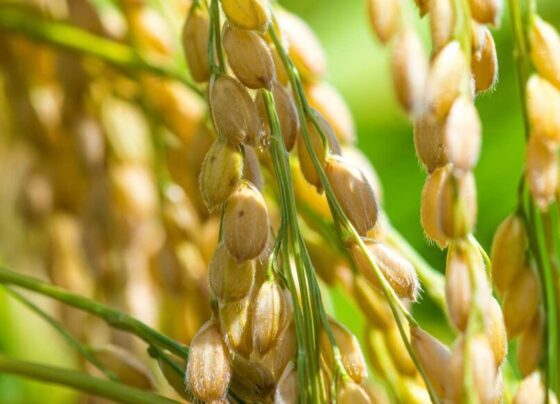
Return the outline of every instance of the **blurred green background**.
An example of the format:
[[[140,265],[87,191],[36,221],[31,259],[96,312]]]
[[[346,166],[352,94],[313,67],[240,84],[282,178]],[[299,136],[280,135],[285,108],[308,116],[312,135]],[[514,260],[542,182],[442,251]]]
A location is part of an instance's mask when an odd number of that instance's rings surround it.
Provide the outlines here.
[[[399,108],[394,97],[389,69],[390,49],[382,47],[375,39],[370,29],[364,0],[284,0],[280,3],[306,20],[319,37],[326,51],[329,65],[328,79],[340,92],[351,108],[359,135],[359,146],[374,164],[384,187],[384,207],[393,224],[429,263],[442,272],[444,264],[444,253],[425,241],[419,219],[421,189],[425,179],[425,173],[420,167],[415,155],[410,124]],[[500,64],[498,84],[493,91],[478,97],[477,102],[483,125],[483,148],[476,172],[479,208],[476,236],[486,249],[490,249],[493,233],[500,221],[514,208],[517,184],[522,171],[524,156],[524,139],[520,104],[513,60],[511,31],[506,7],[500,28],[493,30]],[[55,343],[48,349],[34,342],[39,328],[46,341],[57,341],[57,337],[40,319],[30,314],[23,321],[19,321],[15,330],[0,337],[0,351],[16,353],[19,358],[71,367],[74,359],[65,356],[62,342]],[[67,389],[51,387],[10,377],[0,377],[0,403],[69,402],[75,395]],[[335,291],[333,302],[337,317],[360,336],[362,325],[357,310]],[[547,20],[560,29],[560,0],[541,0],[539,4],[539,13]],[[427,300],[423,300],[416,311],[423,325],[433,328],[441,314]],[[428,48],[428,34],[427,19],[421,20],[412,6],[413,0],[408,0],[411,18],[418,26]],[[0,299],[0,328],[8,321],[9,311],[5,300]],[[27,347],[25,352],[14,352],[14,346]],[[38,397],[37,401],[28,401],[30,397]]]

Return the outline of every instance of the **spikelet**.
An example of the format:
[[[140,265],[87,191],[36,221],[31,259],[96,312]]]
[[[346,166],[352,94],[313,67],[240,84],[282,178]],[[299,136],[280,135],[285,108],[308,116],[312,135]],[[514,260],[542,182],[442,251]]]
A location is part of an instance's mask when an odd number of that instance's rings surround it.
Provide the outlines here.
[[[477,212],[477,201],[476,186],[474,176],[472,172],[461,173],[454,171],[447,176],[442,188],[440,204],[441,209],[440,214],[440,223],[441,229],[445,236],[451,239],[465,238],[471,231],[475,224]]]
[[[243,299],[232,302],[219,303],[219,308],[220,330],[224,337],[226,343],[231,349],[248,356],[252,350],[252,323],[251,294]]]
[[[469,0],[472,15],[474,19],[483,24],[489,24],[498,25],[501,17],[503,7],[502,0]]]
[[[447,114],[455,99],[461,92],[465,85],[467,76],[467,64],[459,43],[456,41],[452,41],[445,46],[435,57],[430,68],[427,89],[428,109],[437,119],[441,119]]]
[[[366,391],[358,384],[350,381],[344,383],[342,387],[338,390],[337,403],[342,404],[372,404],[372,402]]]
[[[514,281],[504,295],[502,306],[503,310],[505,323],[509,339],[513,338],[529,325],[538,308],[539,298],[540,294],[538,280],[534,269],[529,263]]]
[[[518,366],[522,376],[525,377],[537,369],[542,356],[543,344],[544,315],[541,309],[538,309],[534,315],[528,327],[521,333],[517,348],[517,358]]]
[[[275,383],[272,375],[266,367],[257,360],[247,359],[242,355],[234,353],[231,360],[232,372],[232,377],[230,385],[230,389],[240,398],[247,402],[255,402],[262,398],[270,395],[274,388]]]
[[[467,96],[460,96],[454,102],[450,110],[443,130],[444,148],[447,155],[447,160],[457,168],[467,171],[472,170],[479,159],[481,140],[481,125],[478,113],[472,101]]]
[[[491,253],[492,269],[492,278],[495,285],[502,294],[505,293],[513,281],[523,269],[524,263],[525,252],[527,245],[525,225],[522,218],[516,214],[512,214],[505,219],[499,226],[494,236]]]
[[[327,138],[327,145],[323,144],[322,138],[312,121],[309,118],[306,125],[312,147],[320,162],[324,166],[328,148],[330,148],[336,154],[340,154],[340,149],[334,132],[330,126],[318,112],[316,115],[319,122],[319,126]],[[297,150],[301,171],[307,182],[316,187],[318,191],[322,190],[321,182],[310,155],[309,154],[303,136],[297,136]]]
[[[367,0],[368,14],[370,24],[380,42],[385,44],[393,38],[399,28],[400,10],[399,4],[397,0]]]
[[[475,82],[476,91],[479,92],[488,90],[493,88],[498,78],[498,64],[497,53],[494,39],[489,29],[485,26],[473,23],[473,53],[471,59],[471,68]]]
[[[231,145],[223,139],[218,139],[213,144],[207,154],[202,165],[199,181],[201,195],[208,209],[212,211],[223,204],[235,190],[242,178],[243,166],[243,157],[238,148]]]
[[[296,108],[293,98],[286,88],[274,82],[272,91],[275,105],[278,116],[283,137],[286,149],[290,151],[294,148],[299,131],[300,125]],[[270,129],[270,125],[262,93],[258,91],[255,101],[257,105],[260,117],[263,123],[265,142],[269,142],[271,134]]]
[[[368,183],[372,186],[374,194],[379,205],[382,205],[383,199],[383,194],[382,185],[375,169],[366,155],[359,149],[352,146],[348,145],[342,148],[342,155],[347,161],[352,161],[354,165],[360,168]]]
[[[221,0],[222,8],[229,22],[243,29],[252,30],[265,31],[271,22],[271,8],[268,0]]]
[[[400,333],[396,322],[393,322],[392,326],[383,333],[387,348],[395,366],[400,374],[412,377],[417,374],[417,369],[408,351]],[[408,340],[409,336],[408,328],[403,321]]]
[[[230,142],[234,145],[238,145],[247,140],[252,144],[260,137],[262,129],[260,123],[256,106],[244,86],[235,79],[221,74],[210,82],[209,93],[209,107],[216,130]]]
[[[284,293],[278,284],[273,281],[265,281],[261,286],[256,296],[254,304],[253,323],[253,344],[254,350],[261,354],[265,353],[272,347],[284,325],[285,315],[286,305]]]
[[[436,242],[440,248],[444,248],[447,244],[447,238],[441,229],[440,219],[441,207],[441,193],[447,177],[451,173],[452,165],[448,164],[433,171],[427,178],[423,188],[421,200],[421,221],[426,237]]]
[[[277,12],[278,21],[288,43],[288,49],[289,55],[304,80],[308,82],[315,82],[325,75],[326,71],[326,57],[323,49],[316,35],[304,21],[295,15],[285,11]]]
[[[558,186],[558,165],[557,146],[543,141],[535,135],[531,135],[528,142],[527,149],[525,174],[532,196],[541,209],[547,208],[554,198],[556,190]]]
[[[283,371],[288,364],[290,360],[292,360],[296,354],[297,349],[296,342],[297,344],[296,337],[295,326],[294,322],[290,322],[278,337],[273,346],[263,357],[262,360],[271,371],[276,381],[281,377]]]
[[[420,38],[413,29],[407,28],[402,31],[397,37],[394,47],[392,58],[392,69],[393,85],[399,102],[402,108],[411,116],[415,117],[420,115],[424,110],[424,94],[426,85],[428,70],[428,64]]]
[[[534,16],[530,31],[531,53],[532,60],[540,76],[554,84],[560,90],[560,36],[554,27],[537,16]]]
[[[454,403],[462,403],[464,379],[464,370],[470,372],[472,378],[474,391],[479,403],[490,403],[496,394],[495,390],[497,373],[495,365],[494,358],[489,342],[484,334],[474,334],[470,340],[466,350],[463,337],[456,345],[453,350],[452,355],[450,373],[451,374],[450,393]],[[465,355],[470,355],[470,369],[465,369]]]
[[[186,387],[199,399],[205,401],[221,400],[225,398],[231,377],[231,373],[229,357],[221,335],[214,320],[210,320],[203,325],[194,337],[191,343],[186,373]]]
[[[414,122],[414,143],[417,156],[428,172],[431,173],[439,167],[443,166],[447,163],[443,140],[444,131],[443,130],[443,124],[436,119],[432,114],[426,113]]]
[[[276,75],[276,79],[279,84],[286,87],[289,83],[289,77],[286,70],[279,53],[274,43],[268,43],[269,47],[273,60],[275,68]]]
[[[491,302],[491,294],[485,274],[482,261],[477,251],[475,251],[468,245],[461,243],[452,246],[448,251],[445,276],[446,280],[445,288],[447,305],[450,318],[455,326],[460,330],[465,331],[469,315],[472,309],[473,299],[473,286],[471,282],[471,278],[470,271],[473,271],[476,283],[479,299],[476,303],[480,309],[486,310]]]
[[[233,257],[240,261],[256,258],[262,253],[267,243],[269,232],[269,220],[268,211],[263,197],[257,189],[247,181],[243,181],[230,197],[224,211],[223,218],[223,239],[227,248]]]
[[[436,393],[441,398],[446,397],[449,384],[449,372],[451,361],[451,354],[449,348],[432,336],[418,327],[412,327],[411,332],[411,344],[414,351]]]
[[[344,212],[358,233],[363,236],[371,229],[375,226],[377,220],[378,208],[373,189],[360,170],[354,167],[341,157],[333,156],[327,159],[325,170],[334,193]]]
[[[338,91],[331,85],[326,82],[322,82],[317,84],[311,84],[306,87],[306,95],[311,107],[320,113],[333,129],[338,139],[341,143],[354,143],[356,135],[355,130],[355,125],[350,111],[348,106]]]
[[[434,54],[436,54],[446,45],[452,40],[456,18],[453,5],[450,1],[444,0],[425,0],[426,4],[429,9],[431,34]]]
[[[209,284],[213,295],[217,297],[220,302],[225,302],[238,300],[243,298],[248,295],[253,285],[255,274],[255,265],[253,261],[247,261],[239,263],[231,256],[223,242],[217,247],[209,266]]]
[[[223,31],[223,46],[227,56],[229,65],[239,81],[247,87],[254,89],[262,88],[271,89],[273,80],[275,77],[275,68],[271,53],[264,39],[255,32],[237,28],[229,24],[225,24]]]
[[[294,366],[293,361],[287,365],[282,374],[277,384],[274,394],[274,404],[294,404],[298,403],[298,392],[300,388],[298,386],[298,379],[297,372]]]
[[[368,323],[377,328],[386,329],[393,323],[393,317],[391,311],[382,294],[375,290],[363,276],[357,274],[353,277],[354,281],[353,290],[355,300],[368,321]]]
[[[329,323],[335,340],[340,351],[343,365],[348,374],[356,383],[360,383],[367,378],[367,366],[358,340],[350,331],[336,320],[329,318]],[[322,329],[320,339],[321,353],[326,363],[328,369],[334,369],[334,357],[331,345],[325,330]]]
[[[524,378],[518,387],[512,402],[514,404],[541,403],[545,403],[545,388],[540,373],[537,371]],[[548,397],[550,404],[558,404],[558,400],[552,391],[550,391]]]
[[[394,250],[383,244],[370,239],[364,239],[367,249],[367,253],[371,255],[383,275],[398,296],[406,299],[415,300],[417,296],[419,285],[416,273],[414,268],[407,260]],[[351,255],[357,267],[360,271],[372,285],[381,290],[381,287],[373,268],[359,246],[356,244],[351,247]]]
[[[526,86],[527,108],[532,134],[544,141],[552,141],[556,143],[560,142],[560,118],[557,112],[560,107],[560,90],[546,80],[534,74],[528,81]]]
[[[264,180],[259,159],[257,153],[253,147],[245,145],[244,150],[243,178],[251,182],[260,192],[264,187]]]
[[[506,331],[503,315],[501,308],[497,300],[492,297],[487,311],[488,315],[486,319],[485,332],[487,336],[495,358],[496,363],[496,367],[500,366],[506,358],[507,354],[508,346],[507,332]]]
[[[183,28],[182,35],[182,44],[192,78],[199,82],[205,82],[209,80],[210,76],[210,71],[208,59],[209,18],[207,13],[199,5],[194,5],[191,9]]]

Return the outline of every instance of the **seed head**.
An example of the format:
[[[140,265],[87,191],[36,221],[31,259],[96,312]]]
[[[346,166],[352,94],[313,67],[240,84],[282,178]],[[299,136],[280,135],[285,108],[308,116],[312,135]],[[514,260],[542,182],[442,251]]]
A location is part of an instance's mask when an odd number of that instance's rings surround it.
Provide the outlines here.
[[[240,28],[250,30],[265,31],[271,22],[271,8],[268,0],[221,0],[223,11],[227,17],[228,21]]]
[[[298,390],[299,392],[297,371],[292,361],[286,367],[283,372],[279,380],[274,393],[274,404],[293,404],[298,402]]]
[[[513,338],[523,331],[530,323],[537,311],[540,295],[539,286],[536,273],[529,263],[510,286],[504,295],[502,306],[503,306],[504,319],[509,340]]]
[[[293,321],[288,323],[284,330],[280,334],[275,342],[273,347],[264,355],[262,360],[271,371],[276,381],[280,378],[283,371],[290,361],[296,356],[297,345],[295,327]]]
[[[447,238],[441,229],[440,215],[441,211],[441,194],[447,177],[451,172],[453,165],[449,164],[442,167],[435,169],[428,177],[423,188],[421,200],[421,221],[426,237],[436,242],[440,248],[444,248],[447,244]]]
[[[415,117],[423,113],[425,105],[424,99],[428,70],[428,64],[422,44],[420,39],[413,29],[407,28],[402,31],[397,37],[394,47],[392,59],[392,69],[393,85],[399,102],[402,108],[411,116]]]
[[[228,141],[234,145],[238,145],[246,141],[251,144],[254,144],[261,134],[261,128],[256,106],[244,86],[235,79],[224,75],[221,75],[211,81],[209,91],[209,106],[213,121],[218,133],[225,137]]]
[[[210,76],[210,71],[208,57],[209,18],[207,12],[201,7],[197,5],[193,5],[190,11],[186,21],[183,27],[182,36],[182,43],[186,59],[193,79],[199,82],[205,82],[209,80]]]
[[[258,290],[254,304],[253,325],[253,344],[254,350],[261,354],[265,353],[272,347],[284,325],[283,321],[285,317],[284,311],[287,309],[283,291],[277,283],[273,281],[265,281]]]
[[[497,368],[503,363],[507,355],[508,345],[507,335],[502,310],[497,300],[492,297],[487,311],[488,315],[486,319],[485,332],[487,336],[495,358]]]
[[[359,234],[363,236],[371,229],[375,226],[377,220],[378,208],[374,193],[372,188],[360,170],[354,167],[341,157],[333,157],[328,158],[325,171],[335,195],[346,215]]]
[[[440,205],[441,211],[439,215],[441,229],[446,236],[451,239],[465,238],[475,225],[477,212],[477,197],[475,180],[472,172],[462,172],[452,171],[446,178],[442,188]]]
[[[340,351],[344,367],[348,374],[356,383],[360,383],[367,378],[367,366],[359,343],[356,337],[345,327],[334,319],[330,318],[329,323],[335,340]],[[321,352],[326,363],[328,369],[334,369],[334,359],[332,347],[325,330],[322,330],[320,340],[321,344]]]
[[[475,82],[476,91],[479,92],[488,90],[493,88],[497,81],[498,77],[498,63],[496,47],[493,37],[489,29],[484,25],[473,23],[473,53],[471,59],[471,68]]]
[[[440,120],[447,114],[453,103],[464,87],[467,79],[467,64],[459,43],[456,41],[452,41],[445,46],[435,57],[430,68],[427,87],[428,109],[436,119]]]
[[[473,301],[473,292],[474,288],[471,282],[471,271],[473,271],[475,276],[478,299],[475,304],[483,311],[487,311],[491,300],[491,294],[480,255],[469,246],[461,243],[454,245],[449,249],[446,264],[446,298],[449,315],[454,325],[460,330],[465,330],[472,307]]]
[[[235,190],[239,183],[242,177],[243,167],[243,157],[238,148],[233,146],[223,139],[218,139],[214,143],[206,155],[201,170],[199,179],[201,195],[208,209],[212,211],[223,204]]]
[[[243,181],[230,197],[224,211],[223,220],[223,239],[231,255],[236,258],[239,262],[258,257],[263,251],[266,246],[269,234],[269,220],[268,211],[263,197],[259,191],[249,182]]]
[[[560,90],[549,82],[537,75],[533,75],[527,82],[527,109],[532,133],[544,141],[552,141],[555,143],[560,143],[560,117],[557,112],[560,107]]]
[[[238,300],[246,297],[249,293],[253,285],[255,276],[255,265],[253,261],[245,261],[239,264],[236,259],[230,255],[226,247],[225,243],[221,242],[217,247],[209,266],[209,282],[212,293],[217,297],[220,302],[225,302]]]
[[[371,255],[383,275],[398,296],[406,299],[415,300],[418,293],[419,285],[416,273],[412,264],[394,250],[383,244],[370,239],[364,239],[367,249],[367,253]],[[381,290],[381,286],[369,261],[357,244],[351,247],[352,257],[357,267],[371,284]]]
[[[397,370],[403,375],[412,377],[416,375],[418,371],[408,351],[400,333],[396,322],[393,323],[384,334],[385,342],[391,358]],[[409,340],[409,331],[406,325],[405,326],[407,337]]]
[[[521,333],[517,348],[517,359],[520,372],[524,378],[539,368],[538,366],[541,359],[543,347],[543,341],[544,315],[541,309],[538,309],[533,317],[528,327]]]
[[[230,380],[231,374],[229,356],[222,340],[222,337],[214,320],[210,320],[203,325],[194,337],[191,343],[186,373],[186,384],[188,389],[199,399],[205,401],[221,400],[225,398]]]
[[[230,384],[230,388],[238,397],[247,402],[256,402],[261,399],[270,395],[274,388],[275,382],[269,370],[257,360],[253,359],[246,359],[242,354],[234,353],[231,360],[232,372],[232,379]]]
[[[560,36],[554,27],[537,16],[534,16],[530,32],[531,52],[532,60],[540,76],[554,84],[558,88],[560,88]]]
[[[443,124],[439,121],[432,114],[426,113],[414,122],[414,141],[416,153],[419,159],[429,173],[431,173],[439,167],[443,166],[447,163],[447,159],[444,147],[444,135]]]
[[[450,369],[451,377],[450,391],[453,402],[462,403],[464,380],[464,370],[470,372],[472,378],[474,391],[480,403],[490,403],[496,394],[495,388],[497,372],[494,359],[494,356],[487,338],[484,334],[475,334],[470,340],[466,348],[463,336],[453,349]],[[465,369],[465,355],[470,355],[470,369]]]
[[[478,160],[480,152],[481,136],[481,125],[479,116],[472,100],[465,96],[460,96],[454,102],[446,119],[443,131],[444,132],[443,139],[444,148],[447,155],[447,160],[457,168],[467,171],[472,170],[476,164]]]
[[[358,305],[367,319],[369,324],[381,329],[386,329],[393,323],[393,317],[390,308],[380,293],[373,288],[363,276],[356,274],[354,277],[353,294],[354,292],[355,301]]]
[[[244,178],[250,182],[260,191],[262,191],[264,184],[264,179],[262,173],[260,162],[257,153],[253,147],[245,145],[244,150],[243,178]]]
[[[503,8],[502,0],[469,0],[472,15],[474,19],[483,24],[492,24],[496,26],[499,25],[500,20]]]
[[[325,135],[328,145],[323,144],[321,136],[311,119],[307,120],[307,129],[312,146],[314,151],[322,165],[325,166],[325,161],[328,149],[336,154],[340,154],[340,147],[333,130],[320,114],[316,113],[319,122],[319,126]],[[297,145],[298,159],[300,164],[300,168],[305,178],[311,185],[315,186],[318,191],[322,190],[321,182],[310,155],[309,154],[303,136],[298,136],[297,141]]]
[[[525,175],[532,195],[539,206],[543,209],[549,206],[554,198],[556,190],[558,186],[558,166],[557,145],[544,141],[535,135],[530,135],[527,147]]]
[[[429,9],[431,34],[433,46],[433,52],[437,53],[447,45],[452,40],[456,18],[453,5],[451,2],[444,0],[425,0],[426,4]]]
[[[525,225],[522,218],[516,214],[512,214],[501,223],[496,232],[493,241],[491,253],[492,268],[494,284],[502,294],[505,293],[513,281],[523,269],[524,263],[525,252],[527,245]]]
[[[396,33],[399,26],[400,10],[398,0],[367,0],[368,11],[370,23],[379,41],[385,44],[391,40]]]
[[[447,346],[446,346],[437,339],[423,330],[414,326],[411,330],[411,345],[437,394],[441,398],[446,396],[449,383],[449,372],[451,361],[451,354]]]
[[[250,88],[255,89],[264,88],[271,89],[273,81],[275,77],[275,68],[271,53],[264,39],[255,32],[234,27],[230,24],[226,23],[223,30],[223,46],[227,56],[229,65],[241,83]]]
[[[295,104],[292,96],[287,89],[278,83],[274,83],[272,92],[276,109],[280,123],[280,125],[286,149],[289,151],[293,150],[299,131],[299,120]],[[264,131],[264,138],[269,141],[271,134],[270,129],[270,125],[262,93],[258,91],[256,98],[256,102],[261,119],[263,123]]]
[[[251,302],[251,297],[250,295],[240,300],[232,302],[219,303],[219,309],[220,329],[229,347],[234,350],[245,355],[249,355],[252,350],[252,311],[250,306]]]

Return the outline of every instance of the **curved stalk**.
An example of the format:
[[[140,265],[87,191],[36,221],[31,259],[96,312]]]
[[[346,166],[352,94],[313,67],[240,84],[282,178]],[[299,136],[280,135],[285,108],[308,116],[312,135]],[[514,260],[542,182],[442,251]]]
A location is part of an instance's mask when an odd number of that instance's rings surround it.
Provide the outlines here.
[[[85,360],[89,362],[111,380],[115,382],[119,382],[118,376],[113,372],[105,367],[95,356],[88,347],[84,346],[81,342],[76,339],[55,319],[33,303],[23,295],[10,288],[5,287],[5,290],[15,299],[42,318],[47,322],[66,340],[68,344],[83,356]]]
[[[121,43],[100,37],[66,23],[45,20],[12,6],[2,6],[0,10],[0,31],[3,31],[25,36],[34,40],[59,47],[80,54],[94,57],[121,70],[133,73],[143,71],[157,76],[175,79],[181,82],[202,97],[204,93],[188,77],[182,70],[174,66],[165,64],[152,60],[148,60],[136,52],[130,47]]]
[[[0,283],[2,284],[18,286],[48,296],[75,308],[93,315],[102,319],[114,328],[132,333],[151,345],[159,346],[168,350],[179,357],[186,359],[189,351],[187,347],[180,344],[169,337],[162,334],[136,319],[126,314],[108,307],[102,304],[84,297],[68,292],[60,288],[31,277],[7,270],[0,266]]]
[[[145,391],[110,381],[97,378],[72,370],[63,369],[11,359],[3,355],[0,355],[0,373],[4,373],[21,376],[44,382],[58,384],[119,402],[123,403],[138,404],[167,404],[178,403],[177,401]]]

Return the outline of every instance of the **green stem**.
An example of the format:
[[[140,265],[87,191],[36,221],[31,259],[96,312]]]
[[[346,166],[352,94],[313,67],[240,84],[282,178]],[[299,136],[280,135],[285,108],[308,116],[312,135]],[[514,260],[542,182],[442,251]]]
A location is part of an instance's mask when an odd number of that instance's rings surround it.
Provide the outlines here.
[[[130,47],[112,40],[108,40],[66,23],[45,20],[34,15],[9,6],[2,6],[0,10],[0,31],[23,35],[32,39],[85,55],[92,56],[122,70],[129,72],[146,72],[160,77],[171,78],[179,81],[201,96],[204,94],[195,83],[190,81],[188,77],[181,69],[152,60],[148,60],[136,52]]]
[[[188,348],[178,343],[172,339],[160,333],[132,317],[119,311],[110,308],[97,302],[74,294],[34,278],[4,269],[0,267],[0,283],[18,286],[51,297],[68,305],[98,317],[104,320],[111,326],[118,329],[132,333],[151,345],[161,346],[176,355],[185,359],[188,357]]]
[[[113,372],[105,367],[95,356],[92,352],[79,341],[72,336],[58,321],[37,306],[21,294],[10,288],[6,287],[4,288],[10,295],[46,321],[66,340],[69,345],[77,351],[89,362],[111,380],[118,383],[120,381],[117,375]]]
[[[49,383],[59,384],[98,396],[113,400],[117,402],[135,404],[166,404],[177,403],[177,401],[167,398],[145,391],[110,381],[97,378],[76,371],[41,365],[12,359],[0,354],[0,373],[12,374],[29,378]]]

